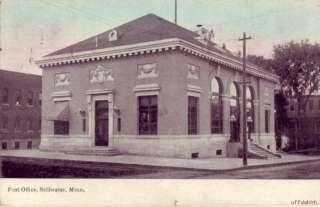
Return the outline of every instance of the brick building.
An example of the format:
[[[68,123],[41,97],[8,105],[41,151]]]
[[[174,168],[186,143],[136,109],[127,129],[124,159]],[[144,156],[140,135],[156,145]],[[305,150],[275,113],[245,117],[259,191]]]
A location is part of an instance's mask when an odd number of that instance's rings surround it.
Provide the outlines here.
[[[294,150],[297,149],[304,149],[311,148],[320,147],[320,95],[311,95],[305,105],[305,112],[300,118],[298,115],[298,104],[296,99],[288,99],[287,114],[288,122],[285,134],[289,136],[290,142],[290,149]]]
[[[0,136],[1,148],[2,150],[11,149],[17,149],[36,148],[40,145],[41,117],[41,97],[40,99],[41,91],[41,76],[10,71],[0,70]]]
[[[208,40],[208,35],[203,28],[196,33],[169,22],[153,14],[149,14],[100,34],[47,55],[36,63],[43,69],[43,100],[41,149],[50,150],[76,150],[85,147],[104,146],[117,149],[123,153],[144,155],[189,158],[237,156],[241,147],[241,130],[242,122],[240,118],[242,102],[241,76],[242,64],[241,60],[226,49]],[[274,124],[274,90],[278,77],[265,70],[249,64],[247,69],[250,82],[247,92],[247,110],[252,142],[270,151],[275,151]]]

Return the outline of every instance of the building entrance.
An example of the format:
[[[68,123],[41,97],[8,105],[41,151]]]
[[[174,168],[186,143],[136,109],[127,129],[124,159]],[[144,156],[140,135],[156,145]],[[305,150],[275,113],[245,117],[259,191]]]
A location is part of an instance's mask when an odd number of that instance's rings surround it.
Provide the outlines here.
[[[109,135],[108,126],[108,102],[106,101],[96,101],[95,104],[95,145],[98,146],[108,146],[109,142],[109,138],[108,133]]]

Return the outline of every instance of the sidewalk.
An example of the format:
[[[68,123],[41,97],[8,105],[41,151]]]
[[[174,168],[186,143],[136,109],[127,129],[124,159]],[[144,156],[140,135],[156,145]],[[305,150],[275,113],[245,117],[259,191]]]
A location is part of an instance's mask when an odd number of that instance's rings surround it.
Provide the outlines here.
[[[160,157],[151,157],[131,155],[105,156],[83,155],[75,155],[56,152],[45,152],[37,150],[13,150],[9,151],[1,151],[0,156],[2,159],[11,158],[25,158],[29,160],[35,159],[43,159],[49,161],[47,162],[58,160],[79,161],[93,163],[125,164],[145,166],[152,166],[176,168],[188,169],[209,170],[219,171],[230,170],[234,170],[243,168],[242,162],[242,158],[219,158],[197,159],[162,158]],[[247,168],[265,167],[279,165],[295,163],[316,161],[320,161],[320,156],[290,155],[286,154],[282,154],[282,158],[275,158],[262,160],[260,159],[249,159]]]

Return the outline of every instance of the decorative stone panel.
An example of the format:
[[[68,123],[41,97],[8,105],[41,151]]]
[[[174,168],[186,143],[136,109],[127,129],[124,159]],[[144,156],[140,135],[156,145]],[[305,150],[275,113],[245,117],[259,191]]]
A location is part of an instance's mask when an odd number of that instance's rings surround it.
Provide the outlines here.
[[[143,78],[158,77],[157,63],[150,63],[148,64],[142,64],[138,65],[138,72],[137,77],[139,78]]]
[[[187,78],[190,79],[194,79],[198,80],[200,77],[200,68],[201,67],[190,64],[188,64],[187,67],[188,71]]]
[[[55,77],[54,84],[56,87],[59,86],[66,86],[70,84],[70,73],[57,73],[59,74],[55,74]]]
[[[91,83],[100,83],[108,81],[113,81],[114,79],[112,75],[112,69],[110,68],[106,68],[100,65],[98,65],[96,69],[90,71],[90,76],[89,78]]]

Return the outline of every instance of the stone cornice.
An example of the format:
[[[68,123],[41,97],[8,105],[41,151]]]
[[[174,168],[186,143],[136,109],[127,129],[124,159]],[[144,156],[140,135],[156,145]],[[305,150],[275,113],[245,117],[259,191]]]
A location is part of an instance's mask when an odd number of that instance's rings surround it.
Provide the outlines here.
[[[208,49],[204,46],[202,47],[181,39],[177,38],[172,38],[168,39],[147,42],[135,44],[120,46],[109,48],[99,49],[88,51],[65,54],[61,55],[51,56],[44,57],[43,59],[36,61],[36,64],[43,68],[71,64],[89,62],[119,58],[128,57],[138,55],[149,54],[153,53],[164,52],[178,49],[182,52],[188,53],[201,58],[221,64],[239,71],[242,71],[242,62],[236,59],[213,51]],[[247,65],[247,73],[276,83],[278,82],[278,76],[274,74],[264,70],[261,68],[250,65]]]

